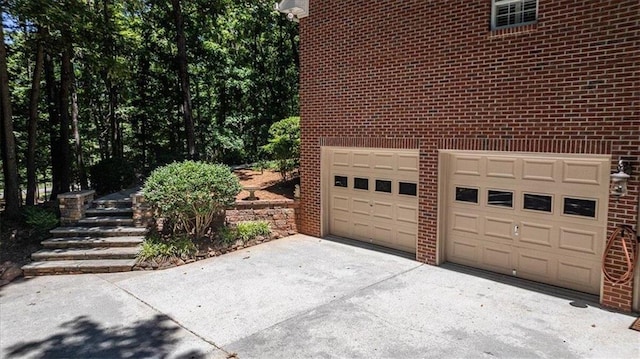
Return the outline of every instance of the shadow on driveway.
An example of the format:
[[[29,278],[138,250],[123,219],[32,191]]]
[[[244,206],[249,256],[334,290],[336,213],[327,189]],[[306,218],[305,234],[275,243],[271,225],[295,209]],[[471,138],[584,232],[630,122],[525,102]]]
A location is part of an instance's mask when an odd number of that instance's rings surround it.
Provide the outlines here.
[[[128,328],[106,328],[84,316],[80,316],[71,321],[60,324],[59,331],[42,340],[17,343],[7,349],[6,358],[21,358],[26,356],[44,358],[134,358],[165,357],[178,340],[175,335],[181,328],[175,325],[167,315],[157,315],[152,319],[136,323],[136,325]],[[203,353],[196,351],[190,351],[181,357],[197,359],[206,357]]]

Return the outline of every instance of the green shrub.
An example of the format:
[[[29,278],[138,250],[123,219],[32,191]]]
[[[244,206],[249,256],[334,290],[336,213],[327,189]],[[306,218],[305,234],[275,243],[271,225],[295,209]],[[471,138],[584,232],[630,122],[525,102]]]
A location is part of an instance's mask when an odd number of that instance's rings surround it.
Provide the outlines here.
[[[230,245],[234,243],[238,238],[238,234],[237,229],[228,227],[227,226],[223,226],[219,228],[218,232],[218,236],[223,245]]]
[[[126,188],[132,185],[136,182],[135,172],[132,164],[126,160],[117,158],[111,158],[99,162],[90,168],[90,176],[92,188],[96,190],[97,193],[102,194],[112,193]]]
[[[258,236],[265,236],[269,235],[271,231],[269,223],[265,221],[248,221],[237,223],[236,229],[237,233],[237,237],[244,242],[255,238]]]
[[[278,170],[286,181],[291,171],[299,164],[300,146],[300,117],[290,117],[276,122],[272,124],[269,130],[270,139],[268,143],[261,148],[266,151],[278,164]]]
[[[145,261],[151,259],[167,259],[177,257],[175,258],[187,259],[196,253],[197,249],[194,243],[187,237],[181,237],[168,240],[164,240],[156,236],[151,236],[142,243],[141,249],[137,256],[139,261]]]
[[[27,206],[22,209],[25,220],[26,223],[35,229],[39,232],[44,233],[58,225],[58,219],[55,213],[51,211],[42,208],[31,206]]]
[[[173,163],[159,168],[152,172],[145,183],[143,189],[144,196],[148,202],[159,210],[159,214],[170,221],[174,226],[174,232],[183,231],[197,238],[204,236],[216,216],[223,213],[226,207],[234,203],[236,195],[240,192],[241,186],[237,177],[224,165],[190,161]]]

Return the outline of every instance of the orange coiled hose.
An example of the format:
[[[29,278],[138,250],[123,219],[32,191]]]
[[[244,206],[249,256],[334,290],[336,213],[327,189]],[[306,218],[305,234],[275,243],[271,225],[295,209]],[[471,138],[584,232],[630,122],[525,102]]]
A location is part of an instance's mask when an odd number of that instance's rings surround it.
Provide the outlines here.
[[[602,271],[604,276],[607,281],[615,285],[629,283],[633,277],[635,267],[638,257],[638,250],[639,248],[636,236],[631,226],[627,225],[620,225],[613,233],[607,242],[607,245],[603,254],[602,265]],[[619,235],[621,243],[620,246],[624,252],[624,256],[626,263],[626,271],[622,274],[608,272],[606,266],[606,261],[607,257]]]

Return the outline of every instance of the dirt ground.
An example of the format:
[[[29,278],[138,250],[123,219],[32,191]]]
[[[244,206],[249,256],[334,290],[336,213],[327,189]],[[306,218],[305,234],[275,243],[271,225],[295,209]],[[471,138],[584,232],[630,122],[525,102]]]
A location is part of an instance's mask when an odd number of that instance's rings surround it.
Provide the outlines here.
[[[243,188],[253,187],[260,188],[254,192],[258,200],[267,200],[290,199],[294,199],[294,193],[295,185],[299,183],[299,176],[287,181],[283,181],[280,173],[272,170],[256,171],[249,169],[234,170],[234,172],[239,178]],[[243,189],[237,196],[237,200],[249,200],[249,191]]]

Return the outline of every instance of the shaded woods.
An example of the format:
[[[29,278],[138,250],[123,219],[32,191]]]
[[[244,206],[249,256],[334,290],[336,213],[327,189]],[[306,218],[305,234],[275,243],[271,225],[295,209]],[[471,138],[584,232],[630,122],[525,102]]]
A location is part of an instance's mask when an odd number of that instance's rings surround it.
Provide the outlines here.
[[[184,0],[0,0],[3,17],[3,45],[0,51],[0,77],[3,186],[7,216],[16,214],[21,204],[36,204],[39,189],[47,182],[51,198],[70,189],[86,188],[91,184],[90,167],[106,162],[113,168],[132,168],[138,176],[144,176],[159,165],[186,158],[231,164],[257,160],[265,156],[260,147],[267,143],[269,126],[274,122],[298,113],[298,27],[273,10],[273,1]]]

